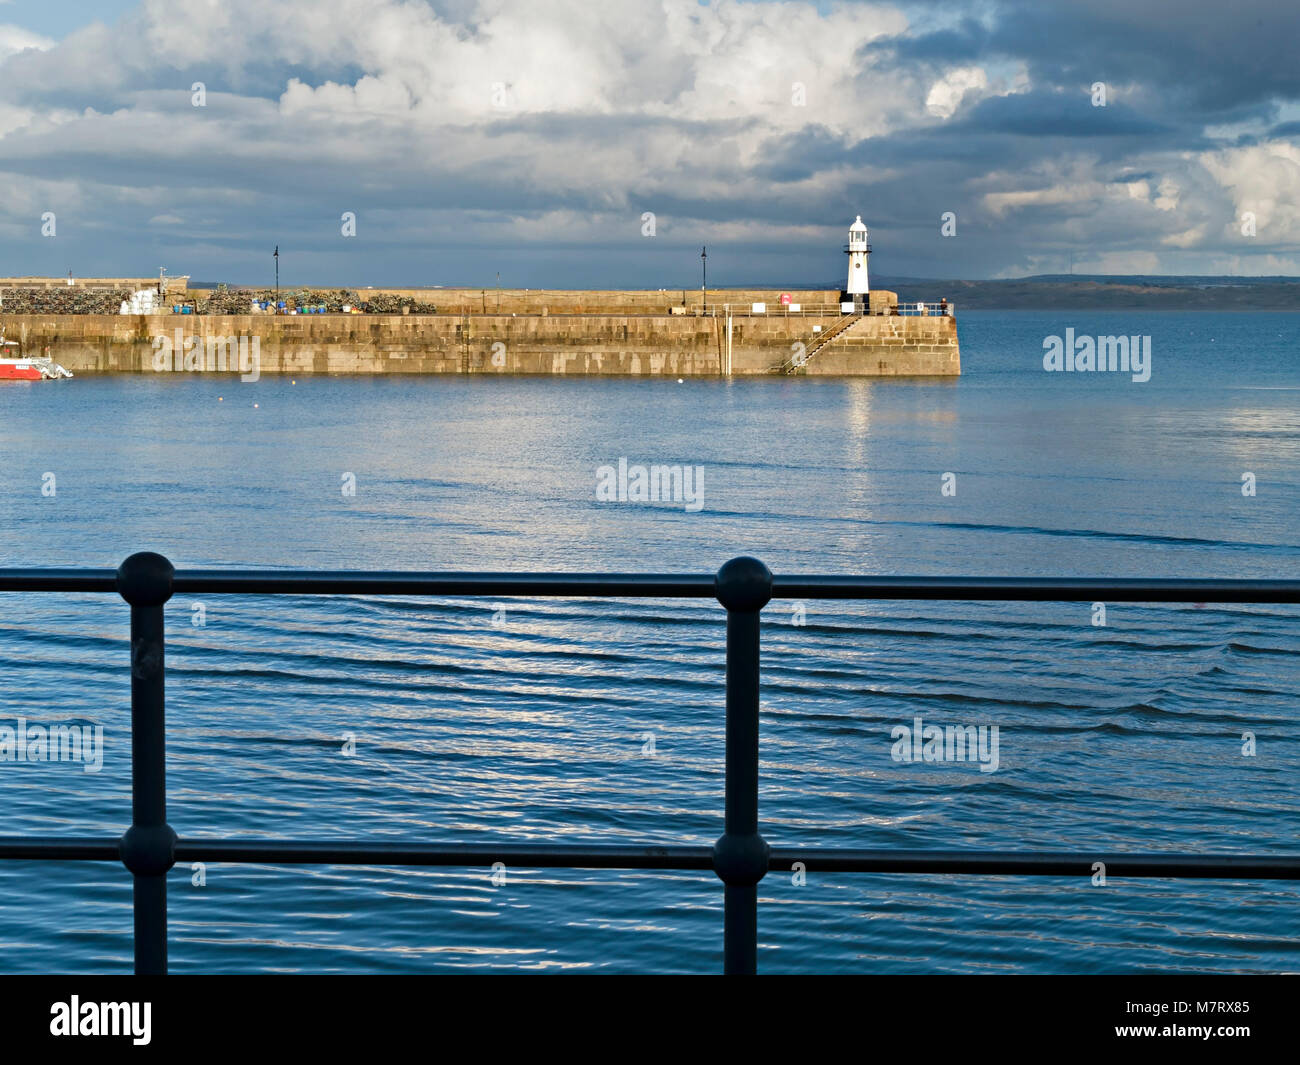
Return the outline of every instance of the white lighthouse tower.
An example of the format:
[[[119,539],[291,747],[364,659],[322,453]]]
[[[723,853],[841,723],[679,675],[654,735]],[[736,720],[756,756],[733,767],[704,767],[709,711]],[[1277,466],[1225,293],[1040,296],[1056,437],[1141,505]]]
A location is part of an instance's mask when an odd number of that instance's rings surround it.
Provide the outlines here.
[[[845,248],[849,259],[846,294],[856,304],[865,302],[865,297],[869,292],[868,269],[868,260],[871,250],[868,240],[868,231],[859,214],[849,230],[849,241]]]

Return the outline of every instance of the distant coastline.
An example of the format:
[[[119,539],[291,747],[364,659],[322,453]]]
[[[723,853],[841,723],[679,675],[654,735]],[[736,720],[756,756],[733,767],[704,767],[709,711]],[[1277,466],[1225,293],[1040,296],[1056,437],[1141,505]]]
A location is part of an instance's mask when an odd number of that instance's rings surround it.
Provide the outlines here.
[[[1069,310],[1076,309],[1115,310],[1119,309],[1247,311],[1300,311],[1300,278],[1275,277],[1099,276],[1046,275],[1026,278],[970,281],[881,277],[880,285],[897,292],[901,302],[933,298],[942,295],[962,310]]]

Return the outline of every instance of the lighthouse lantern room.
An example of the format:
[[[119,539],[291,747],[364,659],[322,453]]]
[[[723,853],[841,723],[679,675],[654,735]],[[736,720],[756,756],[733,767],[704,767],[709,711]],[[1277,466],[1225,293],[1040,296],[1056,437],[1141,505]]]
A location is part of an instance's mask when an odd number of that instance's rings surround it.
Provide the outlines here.
[[[859,214],[849,230],[849,241],[845,248],[849,260],[847,283],[845,293],[856,304],[864,303],[869,292],[868,269],[868,260],[871,250],[868,240],[868,231]]]

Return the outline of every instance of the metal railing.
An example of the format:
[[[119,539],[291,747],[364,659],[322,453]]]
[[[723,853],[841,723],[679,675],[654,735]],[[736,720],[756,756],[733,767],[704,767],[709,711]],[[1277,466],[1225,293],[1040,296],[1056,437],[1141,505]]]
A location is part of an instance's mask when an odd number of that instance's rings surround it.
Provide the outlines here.
[[[837,849],[771,846],[761,834],[758,816],[760,611],[771,599],[1298,603],[1300,580],[773,576],[759,560],[740,556],[712,575],[638,575],[527,573],[418,573],[342,571],[176,570],[162,555],[138,552],[114,570],[0,569],[0,593],[119,593],[130,606],[132,822],[120,839],[0,837],[0,859],[121,861],[133,877],[135,973],[158,974],[167,972],[166,873],[178,862],[211,862],[418,866],[513,865],[574,868],[712,870],[724,884],[723,970],[730,975],[755,973],[757,965],[757,886],[766,873],[802,863],[807,871],[876,873],[1092,876],[1094,862],[1104,862],[1107,876],[1300,880],[1300,857],[1232,854],[1122,853],[1037,853],[964,850]],[[712,845],[594,846],[493,842],[471,844],[178,838],[166,817],[164,679],[164,604],[175,593],[284,595],[366,595],[504,597],[714,598],[726,609],[725,802],[722,836]]]
[[[763,311],[754,311],[752,303],[738,304],[724,303],[719,306],[711,304],[705,310],[694,306],[682,312],[671,308],[668,313],[673,316],[752,318],[839,318],[844,312],[840,303],[796,304],[785,304],[775,301],[765,301]],[[652,312],[647,316],[658,316]]]
[[[769,372],[789,375],[804,371],[812,357],[854,326],[864,316],[855,314],[845,314],[828,328],[814,335],[802,351],[798,351]]]
[[[897,316],[940,316],[955,317],[954,305],[948,301],[928,302],[920,301],[906,302],[900,301],[891,313]]]

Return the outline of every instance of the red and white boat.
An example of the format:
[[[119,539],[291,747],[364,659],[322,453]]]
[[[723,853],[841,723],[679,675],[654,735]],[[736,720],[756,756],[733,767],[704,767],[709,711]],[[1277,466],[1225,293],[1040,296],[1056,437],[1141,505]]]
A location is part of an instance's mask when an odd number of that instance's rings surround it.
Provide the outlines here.
[[[26,358],[21,355],[21,343],[6,340],[0,335],[0,380],[23,380],[30,381],[65,378],[70,378],[74,375],[48,357]]]

